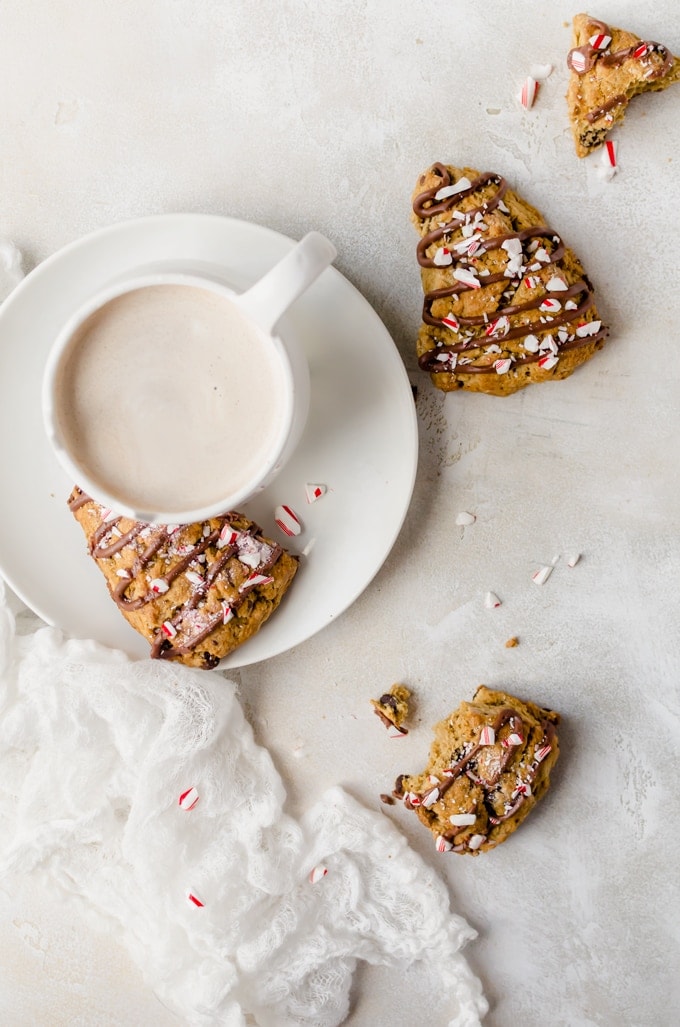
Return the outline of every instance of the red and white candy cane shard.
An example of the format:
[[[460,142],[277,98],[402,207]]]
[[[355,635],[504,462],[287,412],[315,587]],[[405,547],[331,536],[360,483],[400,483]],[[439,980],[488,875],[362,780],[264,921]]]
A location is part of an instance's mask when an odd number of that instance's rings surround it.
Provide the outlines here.
[[[437,250],[433,258],[433,262],[436,266],[441,267],[450,265],[453,261],[453,256],[447,247],[442,247]]]
[[[566,561],[568,566],[571,568],[575,567],[579,561],[581,557],[581,553],[576,553],[569,556]]]
[[[305,486],[305,492],[307,503],[311,504],[317,501],[325,495],[327,491],[326,485],[318,483],[307,483]]]
[[[470,837],[468,842],[468,846],[470,850],[474,851],[480,848],[482,844],[486,841],[486,835],[476,834]]]
[[[524,742],[522,736],[517,733],[513,732],[503,739],[501,744],[505,748],[515,747],[520,745]]]
[[[459,323],[456,318],[452,315],[448,315],[442,319],[442,323],[447,327],[453,331],[457,332],[459,328]]]
[[[530,109],[533,105],[536,99],[539,89],[539,84],[533,77],[528,76],[523,83],[519,99],[522,106],[526,109]]]
[[[426,794],[422,799],[422,804],[425,808],[429,808],[435,804],[438,800],[440,796],[440,789],[436,787],[427,792]]]
[[[546,297],[540,304],[539,308],[542,312],[555,313],[562,309],[560,301],[552,297]]]
[[[311,884],[315,884],[328,874],[328,869],[323,865],[319,864],[312,869],[309,875],[309,880]]]
[[[121,568],[116,571],[116,575],[121,578],[128,579],[132,578],[130,572],[126,569]]]
[[[272,583],[275,579],[271,576],[255,573],[250,575],[242,585],[240,586],[239,591],[243,591],[247,587],[259,586]]]
[[[485,595],[484,604],[486,608],[490,609],[499,607],[502,603],[498,596],[492,592],[487,592]]]
[[[520,782],[517,786],[512,793],[511,798],[516,798],[520,795],[523,795],[527,797],[531,796],[531,789],[529,784],[524,782]]]
[[[615,141],[611,140],[607,140],[605,143],[605,153],[607,162],[612,169],[617,167],[616,151],[617,145]]]
[[[537,763],[541,763],[552,750],[552,746],[550,744],[546,744],[541,746],[536,750],[534,758]]]
[[[543,585],[548,579],[553,570],[553,567],[549,565],[544,565],[537,570],[532,576],[532,580],[538,585]]]
[[[190,902],[197,907],[202,908],[204,907],[205,903],[193,893],[189,892],[187,897]]]
[[[403,738],[408,734],[408,730],[401,728],[394,724],[391,724],[387,729],[387,733],[389,738]]]
[[[456,268],[453,273],[453,278],[472,289],[477,289],[481,288],[481,284],[475,272],[470,269],[464,268]]]
[[[633,51],[632,56],[635,59],[640,59],[647,54],[648,48],[646,43],[642,43]]]
[[[199,800],[199,794],[194,786],[192,786],[180,795],[178,801],[179,806],[184,810],[189,811],[193,809],[197,804]]]
[[[299,535],[302,529],[301,523],[297,516],[290,506],[284,505],[278,505],[275,510],[275,522],[280,529],[287,535],[293,537]]]
[[[441,853],[451,851],[453,848],[453,843],[442,835],[436,837],[435,845],[436,851]]]
[[[502,358],[495,361],[493,365],[495,372],[500,375],[507,373],[510,369],[512,365],[512,361],[511,358]]]
[[[205,580],[203,576],[196,571],[190,570],[185,572],[185,576],[189,582],[193,584],[198,586],[202,586],[205,584]]]
[[[165,636],[170,639],[174,638],[178,634],[177,629],[169,619],[162,623],[161,630]]]
[[[533,334],[530,334],[525,337],[523,345],[525,350],[528,352],[535,353],[539,351],[540,345],[539,339]]]
[[[493,826],[500,824],[500,819],[494,816],[490,815],[489,815],[488,819],[490,824],[495,825]]]
[[[568,61],[572,69],[578,73],[582,73],[585,71],[587,62],[586,57],[583,53],[578,50],[574,50],[569,54]]]
[[[233,545],[238,541],[239,533],[232,528],[229,524],[225,524],[221,530],[218,538],[217,547],[222,548]]]
[[[479,745],[483,746],[492,745],[495,743],[495,732],[492,726],[485,726],[481,729],[479,741]]]
[[[577,326],[574,333],[580,338],[583,338],[597,333],[601,327],[601,320],[594,320]]]
[[[157,578],[151,580],[149,584],[152,592],[159,595],[166,593],[169,589],[169,583],[163,578]]]
[[[525,285],[527,289],[534,289],[537,285],[539,280],[535,276],[527,275],[523,280]]]
[[[472,826],[476,821],[476,815],[473,813],[463,813],[459,814],[450,815],[449,820],[452,825],[461,827],[468,826]]]
[[[568,286],[564,279],[558,276],[554,276],[547,282],[546,289],[549,291],[567,291]]]
[[[541,369],[550,370],[556,366],[559,361],[559,359],[557,355],[550,353],[538,360],[538,365]]]
[[[503,315],[488,324],[484,331],[486,335],[495,337],[504,336],[509,331],[509,321],[508,317]]]
[[[420,796],[416,793],[410,791],[405,797],[413,807],[422,805],[422,801]]]
[[[589,37],[589,43],[592,48],[598,50],[604,50],[608,48],[612,41],[612,37],[607,34],[597,34]]]

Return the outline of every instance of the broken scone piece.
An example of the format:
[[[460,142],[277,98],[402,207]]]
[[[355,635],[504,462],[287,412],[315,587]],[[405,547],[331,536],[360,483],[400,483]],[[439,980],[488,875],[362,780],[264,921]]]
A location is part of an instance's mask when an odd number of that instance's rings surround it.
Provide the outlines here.
[[[559,714],[505,693],[479,686],[471,703],[465,701],[448,717],[435,726],[435,737],[426,769],[420,774],[399,776],[392,795],[402,800],[434,834],[437,851],[475,854],[498,846],[517,828],[548,789],[551,771],[558,757],[558,742],[555,728],[559,721]]]
[[[372,699],[370,700],[375,712],[387,729],[390,737],[402,737],[408,734],[408,730],[403,725],[408,716],[411,692],[404,686],[396,683],[388,692],[382,694],[378,700]]]
[[[583,157],[604,143],[609,132],[615,123],[623,119],[629,102],[633,97],[647,91],[659,91],[680,80],[680,60],[660,43],[643,40],[631,32],[611,26],[586,14],[578,14],[573,19],[573,47],[568,54],[567,63],[571,73],[567,94],[568,111],[577,155]]]
[[[565,378],[603,346],[609,329],[600,321],[591,284],[580,261],[538,211],[510,188],[502,175],[436,163],[419,176],[412,200],[413,220],[420,235],[416,252],[421,271],[424,301],[417,347],[420,368],[430,373],[434,386],[444,391],[460,389],[506,396],[532,383]]]
[[[105,577],[111,597],[130,624],[151,643],[151,656],[208,669],[216,667],[220,660],[254,635],[279,605],[298,568],[298,559],[273,541],[263,536],[258,526],[238,512],[187,525],[153,525],[114,515],[76,487],[67,502],[87,539],[89,551]]]

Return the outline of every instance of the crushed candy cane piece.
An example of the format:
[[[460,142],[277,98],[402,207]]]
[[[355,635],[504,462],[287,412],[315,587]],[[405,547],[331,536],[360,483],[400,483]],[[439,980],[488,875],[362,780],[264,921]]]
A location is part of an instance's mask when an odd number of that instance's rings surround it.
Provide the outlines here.
[[[442,323],[453,331],[458,331],[459,327],[459,323],[453,315],[450,314],[443,318],[442,319]]]
[[[205,906],[204,902],[198,898],[195,894],[190,892],[187,896],[188,900],[192,903],[197,907],[202,908]]]
[[[258,586],[272,583],[275,579],[271,576],[262,574],[254,573],[249,576],[242,584],[239,589],[239,591],[243,591],[247,587]]]
[[[546,288],[549,291],[564,291],[568,289],[567,283],[561,278],[557,276],[553,276],[547,283]]]
[[[530,75],[539,82],[541,82],[548,78],[552,73],[553,69],[553,65],[549,64],[545,64],[543,65],[533,65],[530,70]]]
[[[537,337],[531,334],[530,334],[525,337],[523,344],[524,348],[527,352],[534,353],[538,352],[540,345],[539,341]]]
[[[116,575],[121,578],[126,579],[130,579],[131,575],[129,571],[123,568],[116,570]]]
[[[472,269],[464,268],[456,268],[453,272],[453,278],[472,289],[477,289],[481,288],[481,284],[476,274]]]
[[[192,786],[179,796],[178,803],[181,808],[187,811],[192,810],[197,804],[199,800],[199,794],[195,787]]]
[[[560,301],[552,297],[547,297],[540,303],[539,309],[544,312],[555,313],[562,309]]]
[[[590,46],[597,50],[604,50],[608,48],[612,41],[612,36],[603,33],[594,35],[589,38],[589,42]]]
[[[486,840],[486,836],[479,834],[475,834],[469,839],[468,844],[469,849],[473,851],[477,850]]]
[[[178,633],[177,629],[174,625],[169,619],[162,623],[161,629],[164,635],[168,638],[174,638]]]
[[[437,786],[429,791],[426,795],[422,797],[422,804],[425,808],[429,808],[436,803],[440,796],[440,790]]]
[[[524,740],[519,734],[513,732],[503,739],[501,743],[504,748],[508,748],[518,746],[522,744]]]
[[[642,43],[633,51],[632,56],[635,59],[640,59],[646,55],[648,48],[646,43]]]
[[[533,105],[536,99],[539,89],[539,83],[532,77],[528,75],[523,84],[519,96],[519,100],[522,106],[526,109],[530,109]]]
[[[505,336],[508,332],[510,328],[509,317],[502,315],[490,323],[485,329],[485,334],[496,337]]]
[[[529,289],[534,289],[538,283],[538,279],[534,276],[529,275],[523,279],[525,286]]]
[[[422,801],[420,796],[416,793],[412,792],[408,792],[404,798],[414,807],[422,805]]]
[[[205,578],[201,574],[196,571],[189,570],[185,572],[185,576],[189,582],[195,585],[200,586],[205,586]]]
[[[440,201],[448,198],[471,187],[471,182],[467,177],[463,176],[454,183],[441,188],[435,195],[435,200]]]
[[[222,616],[222,622],[224,626],[229,623],[231,619],[235,616],[234,611],[226,600],[221,600]]]
[[[442,835],[436,837],[435,845],[436,851],[441,853],[453,850],[453,843]]]
[[[507,373],[510,369],[512,365],[512,358],[502,358],[494,362],[493,366],[497,374],[503,374]]]
[[[439,267],[447,266],[453,263],[453,256],[447,247],[442,247],[437,250],[433,258],[433,263]]]
[[[581,557],[581,553],[576,553],[569,556],[566,561],[568,566],[571,568],[575,567],[579,561]]]
[[[549,578],[553,570],[553,566],[549,565],[544,565],[537,570],[532,576],[532,580],[539,585],[543,585]]]
[[[299,535],[302,529],[302,525],[297,516],[290,506],[284,505],[278,505],[275,510],[275,523],[285,534],[292,537]]]
[[[539,747],[536,751],[534,756],[534,760],[538,763],[542,762],[546,757],[552,750],[552,746],[550,744],[546,744]]]
[[[325,495],[327,491],[327,486],[319,483],[307,483],[305,486],[305,492],[307,503],[311,504],[317,501]]]
[[[614,140],[606,140],[602,155],[612,168],[616,168],[617,164],[616,153],[617,145]]]
[[[582,73],[585,71],[587,62],[585,54],[578,50],[572,50],[568,56],[568,63],[575,72]]]
[[[157,578],[152,580],[148,583],[152,592],[159,595],[164,594],[169,590],[169,583],[163,578]]]
[[[219,549],[236,544],[240,534],[232,528],[229,524],[225,524],[221,530],[218,538],[217,545],[218,550]]]
[[[452,814],[449,818],[450,822],[452,825],[461,827],[473,825],[476,821],[476,815],[473,813]]]
[[[559,358],[554,354],[551,353],[543,357],[538,360],[538,365],[541,369],[546,370],[550,370],[558,364]]]
[[[493,745],[495,742],[495,732],[492,726],[484,726],[481,730],[478,744],[482,746]]]
[[[581,338],[596,334],[601,328],[601,320],[594,320],[581,325],[577,326],[575,330],[576,335]]]
[[[475,523],[476,517],[472,514],[466,511],[462,511],[457,514],[455,523],[459,526],[468,526]]]
[[[309,880],[311,884],[316,884],[328,874],[328,870],[326,866],[319,864],[312,869],[309,874]]]
[[[485,594],[484,603],[485,607],[490,609],[499,607],[502,603],[498,596],[490,591]]]

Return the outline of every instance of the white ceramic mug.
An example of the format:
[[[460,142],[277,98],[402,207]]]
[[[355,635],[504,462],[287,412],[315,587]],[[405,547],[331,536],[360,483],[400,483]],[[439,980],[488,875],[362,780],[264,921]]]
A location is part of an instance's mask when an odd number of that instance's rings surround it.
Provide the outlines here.
[[[85,492],[116,513],[151,523],[188,523],[207,519],[238,507],[266,487],[290,458],[303,432],[309,405],[309,373],[304,353],[293,335],[278,326],[283,314],[335,258],[336,250],[324,236],[312,232],[250,289],[240,295],[206,275],[180,272],[132,273],[89,299],[68,320],[53,343],[44,371],[42,399],[45,430],[62,467]]]

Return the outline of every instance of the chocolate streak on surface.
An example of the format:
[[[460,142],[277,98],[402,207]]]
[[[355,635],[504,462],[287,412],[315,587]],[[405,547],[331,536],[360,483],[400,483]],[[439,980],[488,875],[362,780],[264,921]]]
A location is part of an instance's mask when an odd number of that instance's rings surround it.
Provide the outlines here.
[[[446,345],[428,350],[418,359],[421,370],[437,373],[452,373],[437,357],[443,353],[458,353],[500,342],[504,339],[520,338],[534,332],[547,333],[584,315],[591,306],[592,288],[586,280],[582,279],[560,293],[565,299],[584,293],[586,298],[573,310],[566,311],[549,322],[531,323],[512,328],[503,336],[475,337],[458,344]],[[416,196],[413,202],[413,210],[419,217],[426,219],[436,213],[442,213],[456,206],[458,201],[491,183],[498,184],[497,192],[482,205],[465,212],[466,219],[496,209],[507,189],[507,182],[498,174],[487,172],[474,179],[469,188],[456,193],[438,205],[431,205],[438,191],[451,183],[451,175],[443,164],[437,163],[431,167],[442,179],[441,184]],[[566,248],[560,236],[547,226],[535,226],[520,231],[507,233],[482,241],[482,253],[502,248],[502,244],[512,238],[523,242],[531,238],[551,239],[554,245],[548,265],[557,263],[564,254]],[[432,243],[458,230],[465,222],[453,219],[444,225],[434,229],[421,238],[416,249],[419,266],[430,268],[439,267],[425,252]],[[472,287],[460,282],[450,287],[429,291],[424,298],[422,318],[426,324],[445,327],[442,319],[435,318],[431,312],[432,305],[438,299],[471,291]],[[545,292],[538,299],[520,304],[512,304],[494,311],[493,318],[508,317],[531,310],[538,310],[545,297]],[[560,351],[578,348],[591,344],[606,336],[609,329],[603,327],[596,333],[557,346]],[[496,373],[493,361],[487,365],[473,364],[458,365],[454,370],[458,375]],[[481,287],[503,281],[511,284],[524,276],[525,272],[512,278],[501,272],[479,278]],[[482,316],[467,317],[453,314],[460,327],[471,327],[491,323]],[[538,353],[512,359],[514,367],[537,362],[547,354]]]

